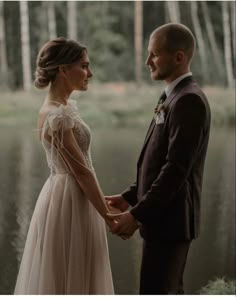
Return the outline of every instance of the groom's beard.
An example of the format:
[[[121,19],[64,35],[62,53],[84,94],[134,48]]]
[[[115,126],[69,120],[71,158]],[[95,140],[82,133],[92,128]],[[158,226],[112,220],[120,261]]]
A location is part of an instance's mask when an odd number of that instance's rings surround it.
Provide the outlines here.
[[[172,67],[167,68],[169,69],[161,70],[160,72],[158,69],[155,77],[156,77],[156,80],[165,80],[169,78],[173,73],[173,71]]]
[[[156,70],[153,72],[151,74],[153,80],[166,80],[173,75],[173,74],[176,70],[176,66],[172,61],[168,61],[166,65],[163,67],[156,66]]]

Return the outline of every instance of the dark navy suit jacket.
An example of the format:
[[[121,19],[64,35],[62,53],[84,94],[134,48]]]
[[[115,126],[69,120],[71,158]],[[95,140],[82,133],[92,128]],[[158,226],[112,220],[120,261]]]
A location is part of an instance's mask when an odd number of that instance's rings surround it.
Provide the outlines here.
[[[151,122],[137,165],[137,175],[136,182],[121,194],[132,206],[131,212],[136,219],[141,223],[140,232],[142,237],[147,240],[156,240],[160,239],[171,240],[189,240],[198,237],[200,228],[200,211],[202,186],[204,166],[208,143],[210,126],[210,110],[206,96],[192,77],[187,77],[178,83],[172,92],[167,98],[164,103],[164,122],[158,124],[154,121]]]

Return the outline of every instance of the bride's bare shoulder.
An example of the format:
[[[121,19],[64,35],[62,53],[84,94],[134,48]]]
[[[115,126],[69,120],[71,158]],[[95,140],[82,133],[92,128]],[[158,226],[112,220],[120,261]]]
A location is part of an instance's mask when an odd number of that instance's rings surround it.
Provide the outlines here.
[[[39,111],[38,116],[38,120],[43,120],[44,122],[44,120],[50,112],[54,111],[57,108],[55,107],[57,106],[53,105],[44,104]]]

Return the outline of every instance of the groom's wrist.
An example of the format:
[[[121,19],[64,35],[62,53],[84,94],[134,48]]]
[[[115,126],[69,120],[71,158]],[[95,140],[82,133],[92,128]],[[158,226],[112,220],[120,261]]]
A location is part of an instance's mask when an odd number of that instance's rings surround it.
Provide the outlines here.
[[[134,215],[133,215],[131,211],[130,213],[133,217],[138,227],[141,227],[142,225],[142,223],[136,219]]]

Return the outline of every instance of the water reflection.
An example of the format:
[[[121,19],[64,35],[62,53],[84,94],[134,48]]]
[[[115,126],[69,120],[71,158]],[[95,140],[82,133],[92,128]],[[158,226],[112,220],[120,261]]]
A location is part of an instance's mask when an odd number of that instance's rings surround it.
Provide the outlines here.
[[[189,258],[185,275],[187,288],[189,293],[198,291],[201,286],[206,284],[207,280],[225,275],[231,278],[235,278],[235,267],[233,263],[235,263],[235,166],[235,138],[234,131],[224,129],[212,130],[210,141],[205,173],[202,204],[201,238],[194,242],[189,254]]]
[[[94,131],[92,150],[93,161],[99,180],[104,191],[107,195],[120,193],[133,182],[136,174],[136,163],[143,139],[144,131],[130,131],[125,129],[113,131],[112,130],[98,131]],[[118,294],[138,294],[140,262],[141,258],[141,240],[138,233],[129,241],[124,241],[108,233],[108,239],[110,250],[110,255],[114,281],[115,291]]]
[[[208,280],[218,276],[225,276],[235,278],[235,225],[235,139],[234,132],[226,129],[212,131],[206,165],[202,206],[202,231],[200,239],[194,242],[190,252],[185,275],[187,291],[190,294],[198,291]],[[0,294],[11,294],[13,291],[19,263],[33,209],[42,186],[49,174],[43,150],[38,141],[36,132],[32,130],[18,130],[10,128],[0,130],[0,162],[1,166],[0,177],[0,286]],[[123,129],[112,130],[93,130],[93,140],[92,153],[94,166],[103,189],[106,194],[115,194],[123,190],[134,180],[136,172],[136,161],[140,151],[146,129]],[[141,242],[138,232],[130,241],[123,241],[115,237],[108,232],[108,238],[115,289],[117,294],[138,294],[139,275],[141,256]]]

